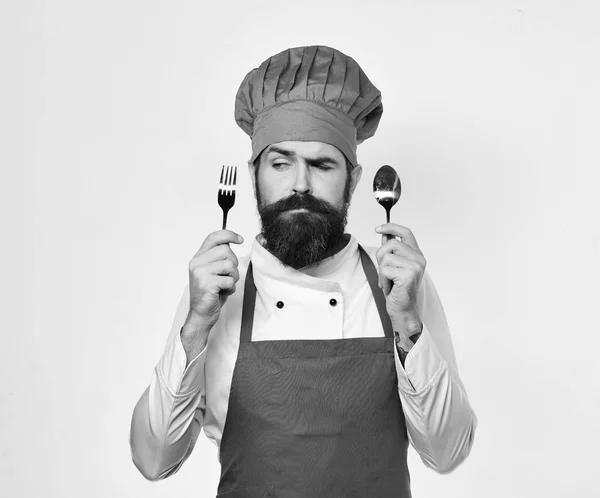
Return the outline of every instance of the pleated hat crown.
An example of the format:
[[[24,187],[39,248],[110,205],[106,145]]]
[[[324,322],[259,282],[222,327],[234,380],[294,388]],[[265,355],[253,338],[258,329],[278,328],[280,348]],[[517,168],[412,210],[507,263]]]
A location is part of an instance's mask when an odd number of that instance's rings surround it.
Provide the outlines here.
[[[381,93],[371,82],[355,60],[335,49],[324,46],[293,47],[271,57],[246,75],[237,92],[235,104],[235,121],[252,139],[252,162],[269,145],[285,141],[319,141],[333,145],[342,151],[354,167],[357,163],[356,145],[374,135],[383,112]]]

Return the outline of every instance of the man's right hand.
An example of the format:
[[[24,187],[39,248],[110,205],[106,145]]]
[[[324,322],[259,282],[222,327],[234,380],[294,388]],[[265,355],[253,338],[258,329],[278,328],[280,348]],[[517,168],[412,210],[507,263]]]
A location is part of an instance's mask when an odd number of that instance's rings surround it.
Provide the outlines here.
[[[208,333],[219,317],[221,309],[227,298],[235,292],[236,283],[239,279],[238,260],[229,245],[230,243],[239,244],[243,243],[243,238],[235,232],[228,230],[220,230],[210,234],[204,241],[200,248],[191,260],[189,264],[190,309],[181,335],[185,345],[194,342],[196,346],[194,350],[205,343]]]

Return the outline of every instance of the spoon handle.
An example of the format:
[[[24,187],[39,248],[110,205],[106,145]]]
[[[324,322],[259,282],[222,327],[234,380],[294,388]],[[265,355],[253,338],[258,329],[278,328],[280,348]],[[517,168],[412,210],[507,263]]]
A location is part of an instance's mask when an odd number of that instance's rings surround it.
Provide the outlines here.
[[[386,223],[390,223],[390,213],[391,209],[386,207]],[[382,237],[382,245],[386,243],[391,237],[386,234],[383,234]]]

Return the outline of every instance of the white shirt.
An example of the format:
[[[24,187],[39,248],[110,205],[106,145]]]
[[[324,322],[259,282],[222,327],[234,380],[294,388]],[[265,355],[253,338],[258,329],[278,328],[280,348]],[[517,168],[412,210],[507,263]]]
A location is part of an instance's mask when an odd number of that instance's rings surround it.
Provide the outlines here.
[[[160,480],[176,472],[191,453],[202,427],[207,437],[219,447],[226,417],[233,371],[238,354],[244,279],[251,259],[257,293],[252,340],[335,339],[384,336],[383,327],[362,266],[357,241],[353,236],[345,248],[316,267],[298,270],[285,266],[255,239],[249,256],[239,258],[240,279],[235,292],[223,306],[219,319],[211,331],[205,349],[186,366],[186,354],[181,343],[180,332],[189,311],[189,285],[185,289],[175,316],[166,348],[154,371],[150,384],[136,405],[131,423],[130,444],[133,462],[148,480]],[[395,361],[398,379],[398,391],[405,417],[409,440],[427,466],[440,473],[450,472],[466,459],[472,446],[477,420],[458,372],[452,342],[442,305],[429,275],[425,270],[416,305],[423,325],[422,334],[408,354],[403,368],[395,348]],[[364,247],[376,266],[375,248]],[[332,297],[338,302],[334,307],[330,303]],[[276,305],[280,301],[284,303],[281,308]]]

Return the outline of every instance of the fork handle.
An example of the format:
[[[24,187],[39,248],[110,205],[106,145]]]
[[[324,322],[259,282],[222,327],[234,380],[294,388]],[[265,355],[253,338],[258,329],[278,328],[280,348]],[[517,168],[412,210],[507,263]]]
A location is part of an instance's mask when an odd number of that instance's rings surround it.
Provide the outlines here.
[[[222,229],[224,229],[226,228],[226,224],[227,220],[228,210],[224,210],[223,212],[223,216]]]

